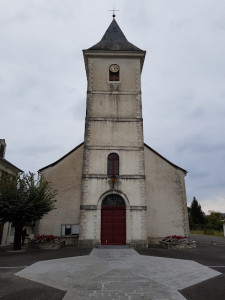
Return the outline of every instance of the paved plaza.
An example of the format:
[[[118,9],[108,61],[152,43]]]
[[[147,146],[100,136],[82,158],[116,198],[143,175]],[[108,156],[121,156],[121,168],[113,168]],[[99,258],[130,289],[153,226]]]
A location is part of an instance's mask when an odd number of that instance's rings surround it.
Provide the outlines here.
[[[52,299],[56,300],[83,299],[131,299],[167,300],[171,299],[210,300],[224,300],[225,288],[224,282],[225,256],[225,243],[224,238],[214,238],[214,247],[210,237],[197,237],[198,248],[194,249],[169,250],[158,248],[154,248],[139,250],[118,248],[114,249],[83,249],[68,247],[57,250],[42,251],[31,249],[17,254],[0,249],[0,300],[21,300],[25,299],[42,300]]]
[[[216,271],[192,261],[180,260],[168,258],[162,258],[147,256],[142,256],[132,249],[118,249],[93,249],[89,256],[68,258],[38,262],[20,271],[15,275],[28,279],[56,288],[63,290],[67,292],[63,299],[65,300],[80,299],[120,299],[139,300],[137,299],[179,300],[186,299],[177,291],[185,288],[221,274]]]

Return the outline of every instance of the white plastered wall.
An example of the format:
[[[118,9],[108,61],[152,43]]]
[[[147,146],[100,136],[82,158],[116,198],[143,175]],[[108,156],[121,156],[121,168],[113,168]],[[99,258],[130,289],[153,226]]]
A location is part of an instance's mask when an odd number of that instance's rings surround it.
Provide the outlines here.
[[[83,144],[55,165],[51,167],[51,166],[43,170],[42,173],[47,181],[51,182],[53,188],[58,191],[56,198],[57,200],[56,205],[56,209],[53,210],[47,215],[39,222],[38,231],[39,234],[46,234],[61,235],[61,224],[79,224],[80,220],[80,209],[81,187],[82,170],[83,150]]]
[[[145,148],[145,161],[146,183],[147,218],[148,230],[148,239],[153,242],[158,239],[170,235],[189,235],[186,195],[184,177],[184,172],[180,169],[173,166],[158,155],[146,147]]]

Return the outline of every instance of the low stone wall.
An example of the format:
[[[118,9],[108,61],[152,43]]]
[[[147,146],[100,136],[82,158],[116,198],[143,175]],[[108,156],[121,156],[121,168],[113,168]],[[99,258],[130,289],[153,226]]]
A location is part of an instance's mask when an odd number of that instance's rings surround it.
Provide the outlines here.
[[[60,237],[60,240],[65,242],[66,245],[71,245],[78,246],[79,235],[75,235],[77,236],[66,236]]]
[[[40,243],[39,245],[39,249],[47,249],[45,250],[50,249],[59,249],[65,247],[65,242],[56,243],[52,243],[48,242],[50,243]]]
[[[58,243],[53,243],[49,242],[45,243],[35,243],[29,242],[27,246],[29,247],[27,248],[34,248],[47,250],[50,249],[59,249],[65,247],[65,243],[66,242],[62,241]]]
[[[148,237],[148,245],[159,245],[160,244],[160,240],[161,240],[165,237]]]
[[[160,247],[167,249],[176,249],[191,248],[196,248],[196,243],[195,241],[188,243],[171,243],[163,241],[159,241]]]
[[[135,240],[131,241],[131,242],[127,244],[130,248],[139,249],[149,248],[148,247],[148,242],[145,240]]]

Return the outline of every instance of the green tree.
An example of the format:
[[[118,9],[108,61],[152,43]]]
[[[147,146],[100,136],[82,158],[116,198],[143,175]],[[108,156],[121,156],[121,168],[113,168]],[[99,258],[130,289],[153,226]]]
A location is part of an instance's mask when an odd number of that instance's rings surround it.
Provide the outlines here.
[[[189,226],[190,229],[194,229],[195,226],[192,219],[191,212],[191,208],[189,207],[187,207],[188,212]]]
[[[20,175],[13,177],[7,174],[3,174],[1,178],[0,185],[0,218],[4,222],[10,222],[15,228],[15,232],[13,248],[15,250],[21,250],[21,236],[23,227],[28,223],[36,221],[40,219],[46,214],[51,211],[54,207],[56,191],[51,188],[49,182],[45,181],[42,175],[38,175],[37,179],[35,179],[35,174],[31,173]]]
[[[201,206],[198,202],[195,197],[194,197],[190,207],[190,216],[193,223],[193,224],[198,225],[203,225],[205,222],[205,216],[201,208]]]
[[[223,217],[221,213],[219,212],[214,211],[210,211],[209,210],[210,214],[206,216],[206,228],[221,231],[223,230]]]

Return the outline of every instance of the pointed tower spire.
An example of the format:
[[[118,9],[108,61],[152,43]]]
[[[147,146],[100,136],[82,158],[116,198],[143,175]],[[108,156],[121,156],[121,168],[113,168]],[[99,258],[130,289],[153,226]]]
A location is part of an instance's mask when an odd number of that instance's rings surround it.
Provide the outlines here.
[[[113,19],[111,23],[100,42],[88,49],[89,50],[99,50],[120,51],[143,51],[137,47],[129,42],[126,38],[116,21],[115,18],[115,13],[113,13]]]

